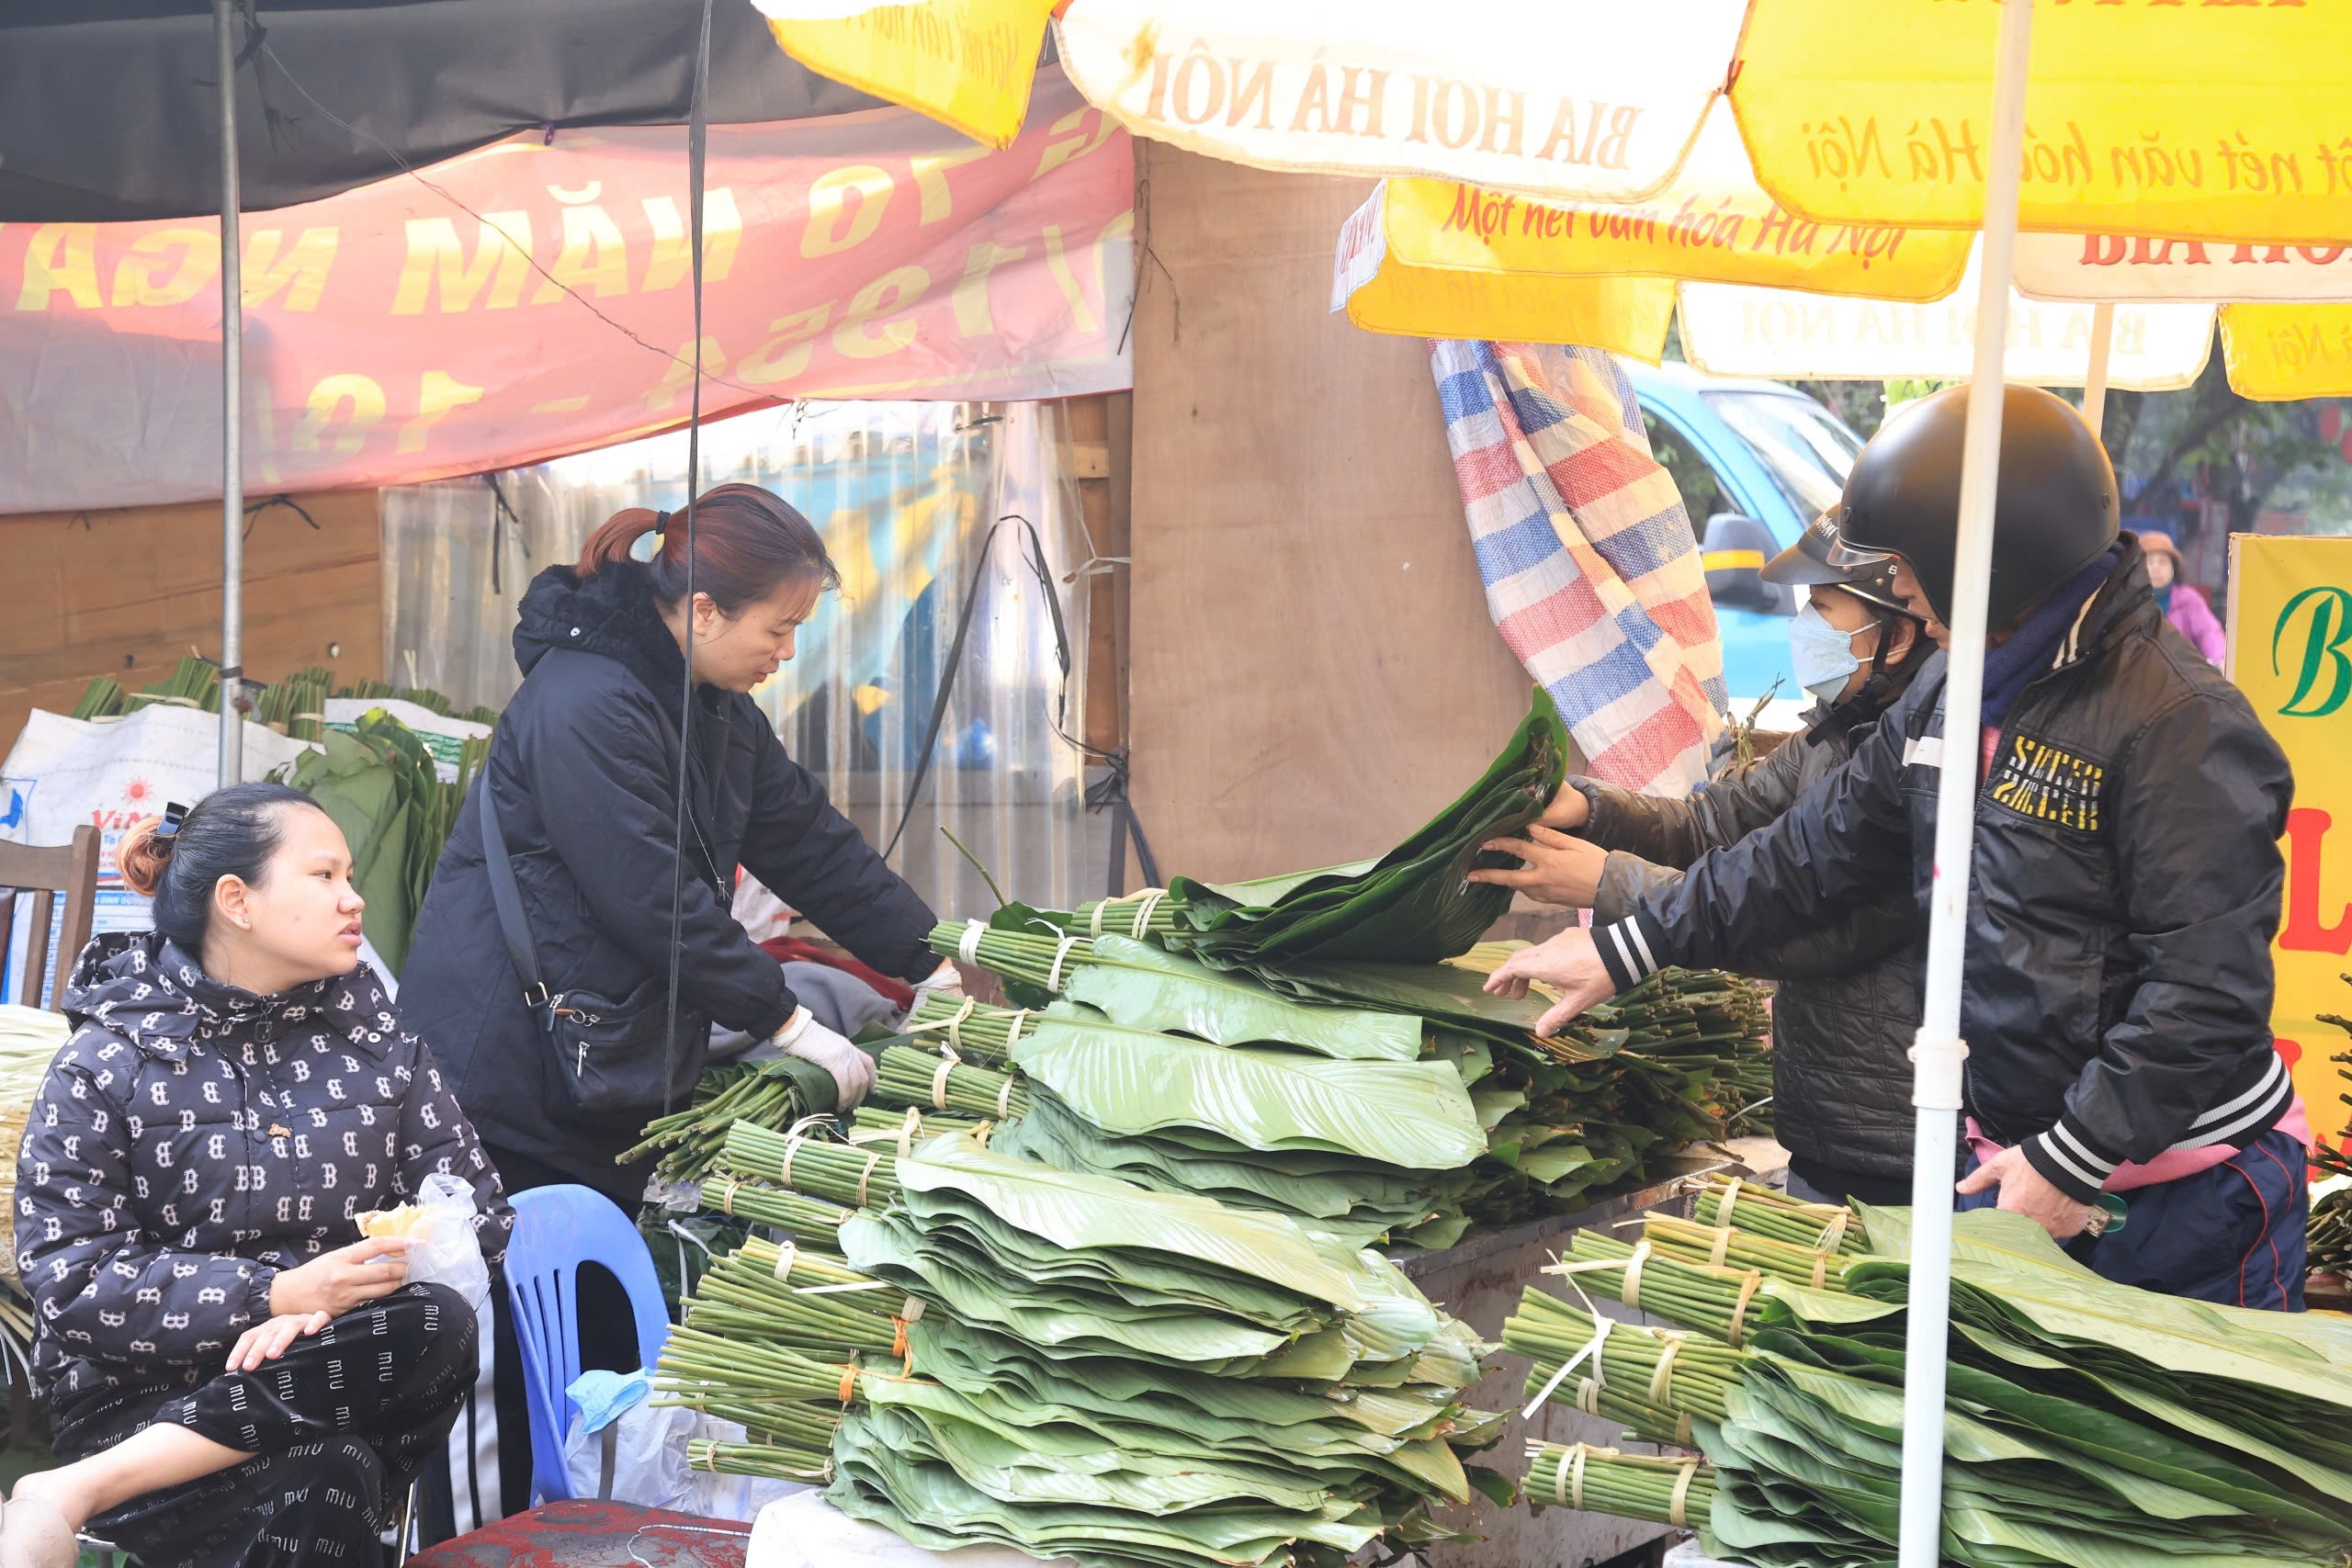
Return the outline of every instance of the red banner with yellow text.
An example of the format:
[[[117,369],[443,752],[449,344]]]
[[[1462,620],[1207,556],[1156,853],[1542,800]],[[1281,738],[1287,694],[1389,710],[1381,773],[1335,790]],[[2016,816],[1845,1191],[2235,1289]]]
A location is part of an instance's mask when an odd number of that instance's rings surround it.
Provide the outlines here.
[[[403,177],[244,220],[245,486],[262,492],[407,482],[525,464],[673,427],[686,419],[693,345],[684,131],[673,126],[523,135]],[[1132,157],[1126,133],[1046,70],[1023,133],[1002,152],[978,147],[919,115],[894,109],[789,123],[710,128],[705,243],[705,415],[799,398],[1023,399],[1096,393],[1132,384],[1124,339],[1132,295]],[[0,513],[198,500],[220,493],[220,243],[217,222],[0,225]]]

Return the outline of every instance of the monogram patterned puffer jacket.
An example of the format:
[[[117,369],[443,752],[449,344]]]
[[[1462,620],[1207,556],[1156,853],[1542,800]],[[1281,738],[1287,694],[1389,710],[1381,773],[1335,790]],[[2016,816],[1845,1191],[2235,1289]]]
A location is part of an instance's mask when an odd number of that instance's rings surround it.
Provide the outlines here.
[[[514,1220],[496,1175],[421,1038],[405,1031],[372,967],[264,998],[219,982],[158,933],[102,933],[81,955],[65,1004],[77,1030],[51,1064],[29,1117],[18,1161],[17,1264],[38,1310],[33,1381],[62,1419],[89,1399],[119,1400],[143,1390],[183,1389],[218,1372],[240,1333],[266,1317],[275,1273],[359,1239],[356,1216],[410,1199],[432,1172],[452,1173],[475,1188],[479,1241],[495,1274]]]

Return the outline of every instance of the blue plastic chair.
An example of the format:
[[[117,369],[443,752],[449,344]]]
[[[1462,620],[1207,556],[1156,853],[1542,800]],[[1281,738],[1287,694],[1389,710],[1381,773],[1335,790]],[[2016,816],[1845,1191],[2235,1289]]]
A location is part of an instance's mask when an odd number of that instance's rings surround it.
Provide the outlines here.
[[[626,1292],[634,1316],[641,1368],[655,1367],[670,1329],[665,1303],[647,1244],[627,1214],[607,1198],[584,1185],[559,1185],[520,1191],[512,1200],[516,1220],[503,1265],[523,1366],[529,1417],[535,1496],[545,1502],[571,1498],[562,1449],[572,1411],[566,1391],[581,1373],[577,1277],[582,1263],[595,1263],[611,1271]]]

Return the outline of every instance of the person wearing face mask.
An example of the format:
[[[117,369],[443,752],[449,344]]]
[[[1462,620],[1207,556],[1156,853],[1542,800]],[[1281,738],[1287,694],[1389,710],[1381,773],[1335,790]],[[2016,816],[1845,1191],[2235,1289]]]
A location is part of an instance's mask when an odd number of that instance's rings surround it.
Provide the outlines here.
[[[1894,595],[1889,572],[1826,570],[1806,547],[1819,545],[1814,533],[1767,565],[1764,577],[1808,593],[1790,629],[1797,678],[1816,700],[1808,728],[1738,778],[1716,782],[1681,800],[1647,796],[1589,778],[1574,778],[1526,838],[1498,840],[1486,847],[1519,858],[1520,868],[1471,873],[1473,880],[1511,887],[1544,902],[1591,909],[1604,927],[1627,918],[1641,898],[1673,887],[1694,860],[1780,818],[1817,781],[1840,766],[1933,651],[1921,624]],[[1791,1153],[1791,1191],[1812,1201],[1907,1202],[1913,1141],[1908,1051],[1919,1021],[1917,942],[1924,929],[1910,887],[1897,880],[1741,966],[1748,973],[1781,981],[1774,1007],[1774,1135]]]
[[[576,1181],[602,1191],[634,1216],[652,1162],[616,1163],[654,1116],[689,1102],[717,1024],[821,1066],[843,1111],[863,1100],[876,1076],[873,1059],[815,1016],[730,911],[739,863],[876,972],[934,991],[953,991],[957,972],[927,949],[934,914],[831,803],[817,778],[790,758],[751,692],[794,655],[796,632],[838,580],[819,533],[799,513],[765,489],[721,484],[696,500],[692,563],[681,514],[623,510],[594,533],[577,564],[543,570],[524,594],[513,643],[524,676],[435,872],[401,984],[412,1022],[432,1041],[511,1191]],[[634,1369],[636,1345],[627,1307],[602,1274],[582,1275],[583,1365]],[[527,1456],[507,1314],[499,1317],[499,1428],[506,1504],[527,1506]],[[680,812],[681,713],[691,657],[693,696]],[[684,901],[673,945],[673,885]]]
[[[1946,664],[1934,659],[1840,766],[1773,822],[1697,861],[1673,888],[1640,898],[1625,919],[1517,951],[1489,977],[1489,990],[1515,995],[1540,980],[1559,997],[1539,1023],[1549,1028],[1668,965],[1728,966],[1838,915],[1849,901],[1905,880],[1924,908],[1941,877],[1935,834],[1946,772],[1974,784],[1959,974],[1964,1149],[1956,1201],[2028,1216],[2107,1280],[2198,1300],[2289,1312],[2302,1309],[2310,1121],[2269,1028],[2286,867],[2278,845],[2294,796],[2289,761],[2245,698],[2162,615],[2138,538],[2120,531],[2116,480],[2107,454],[2070,404],[2039,389],[2007,386],[2003,399],[1989,567],[1981,707],[1967,733],[1948,730]],[[1825,570],[1888,567],[1895,592],[1947,649],[1959,584],[1959,494],[1968,392],[1951,388],[1891,418],[1857,458],[1836,512],[1816,522]]]

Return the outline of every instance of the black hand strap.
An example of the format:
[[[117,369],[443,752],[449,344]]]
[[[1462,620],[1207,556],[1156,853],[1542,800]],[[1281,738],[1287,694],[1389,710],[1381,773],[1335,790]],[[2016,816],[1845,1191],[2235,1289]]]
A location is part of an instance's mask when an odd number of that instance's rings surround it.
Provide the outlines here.
[[[534,938],[528,924],[492,797],[490,771],[484,767],[477,784],[483,850],[499,923],[515,972],[524,983],[526,1003],[534,1008],[544,1006],[550,999],[537,960]]]

